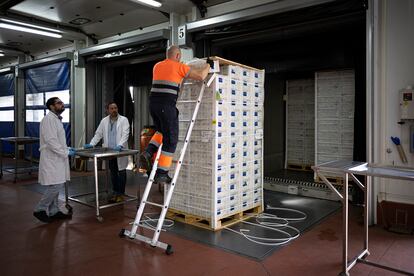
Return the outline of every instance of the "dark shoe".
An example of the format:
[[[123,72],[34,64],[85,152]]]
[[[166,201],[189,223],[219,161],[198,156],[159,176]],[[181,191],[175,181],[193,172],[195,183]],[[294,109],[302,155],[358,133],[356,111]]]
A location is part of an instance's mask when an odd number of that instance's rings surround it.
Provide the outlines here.
[[[46,213],[45,211],[36,211],[38,212],[33,212],[33,215],[42,222],[46,223],[50,223],[52,220]]]
[[[72,218],[72,214],[64,214],[63,212],[59,211],[57,213],[49,217],[52,219],[70,219]]]
[[[171,184],[172,179],[167,173],[163,174],[165,173],[157,173],[154,178],[154,182],[160,184],[167,184],[167,185]]]
[[[118,195],[117,197],[116,195],[116,203],[119,203],[124,201],[124,197],[122,195]]]
[[[115,195],[111,197],[108,201],[110,203],[119,203],[124,201],[124,199],[123,195]]]
[[[114,195],[109,199],[108,198],[108,203],[116,203],[117,197],[118,196]]]
[[[140,168],[146,170],[148,176],[151,173],[152,169],[152,158],[151,154],[146,151],[145,151],[140,154]]]

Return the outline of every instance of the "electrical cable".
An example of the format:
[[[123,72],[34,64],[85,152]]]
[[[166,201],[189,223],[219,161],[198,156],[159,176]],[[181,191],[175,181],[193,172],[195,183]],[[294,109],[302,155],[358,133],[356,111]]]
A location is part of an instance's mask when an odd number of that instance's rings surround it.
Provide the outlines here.
[[[289,208],[275,207],[267,205],[267,210],[275,210],[286,211],[303,215],[300,217],[281,217],[277,215],[273,214],[266,213],[258,214],[255,218],[257,223],[254,223],[246,221],[241,222],[243,223],[267,229],[281,233],[287,236],[284,238],[269,238],[250,235],[246,233],[251,231],[248,229],[241,229],[238,231],[227,227],[223,228],[240,235],[252,242],[257,244],[269,246],[276,246],[285,244],[299,237],[301,232],[296,228],[287,224],[290,222],[296,222],[304,220],[308,217],[304,212],[294,209]],[[286,231],[279,229],[280,228],[285,228],[289,229],[295,233],[293,235]],[[273,222],[268,220],[277,220],[277,222]]]
[[[148,215],[159,214],[157,213],[144,213],[143,216],[147,219],[141,220],[141,222],[142,224],[154,230],[157,229],[155,228],[157,227],[152,224],[153,223],[157,224],[159,219],[160,218],[152,218]],[[162,227],[164,228],[168,228],[173,226],[174,225],[174,221],[169,219],[165,219]],[[164,229],[163,229],[164,231],[166,230]]]

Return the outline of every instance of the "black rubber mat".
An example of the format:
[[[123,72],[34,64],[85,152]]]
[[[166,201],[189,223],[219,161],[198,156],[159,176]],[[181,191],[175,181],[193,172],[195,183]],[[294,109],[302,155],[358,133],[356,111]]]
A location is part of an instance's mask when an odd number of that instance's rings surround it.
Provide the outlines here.
[[[254,243],[243,236],[225,229],[215,232],[178,222],[175,222],[173,226],[167,229],[168,232],[173,233],[188,239],[222,249],[227,251],[258,260],[262,260],[273,253],[276,250],[289,244],[272,246]],[[278,207],[295,209],[304,212],[307,216],[306,220],[297,222],[293,222],[288,224],[298,229],[301,233],[308,230],[326,217],[340,209],[341,206],[339,202],[310,198],[275,192],[265,190],[265,205],[269,205],[273,207]],[[239,223],[230,227],[235,230],[244,229],[249,229],[248,235],[277,239],[286,237],[286,236],[268,229],[243,223]],[[297,217],[302,215],[292,212],[269,210],[265,210],[266,213],[278,215],[280,217]],[[294,232],[288,229],[283,229],[288,232],[294,235]],[[248,220],[248,222],[255,222],[254,217]]]

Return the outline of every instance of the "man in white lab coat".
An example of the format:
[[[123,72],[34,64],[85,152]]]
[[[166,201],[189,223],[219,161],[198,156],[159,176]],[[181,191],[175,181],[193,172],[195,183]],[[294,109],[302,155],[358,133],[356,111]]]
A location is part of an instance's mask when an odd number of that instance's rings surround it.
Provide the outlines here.
[[[83,145],[85,149],[94,147],[103,138],[103,147],[107,147],[119,151],[123,149],[128,149],[128,140],[130,129],[130,125],[127,118],[119,114],[117,104],[114,102],[110,102],[107,106],[107,112],[109,115],[102,119],[90,143]],[[111,177],[113,188],[113,197],[108,201],[113,202],[122,202],[125,193],[126,175],[126,168],[128,165],[128,156],[109,160],[109,168],[111,172]]]
[[[68,155],[71,156],[75,155],[75,150],[67,146],[65,131],[63,127],[61,113],[65,110],[64,103],[57,97],[53,97],[47,100],[46,105],[49,110],[48,114],[41,120],[39,133],[40,139],[40,147],[39,176],[39,183],[46,186],[46,190],[40,201],[35,208],[33,215],[41,221],[47,223],[55,219],[70,219],[72,214],[66,214],[60,211],[58,205],[58,200],[59,190],[63,188],[65,182],[70,180],[70,175]]]

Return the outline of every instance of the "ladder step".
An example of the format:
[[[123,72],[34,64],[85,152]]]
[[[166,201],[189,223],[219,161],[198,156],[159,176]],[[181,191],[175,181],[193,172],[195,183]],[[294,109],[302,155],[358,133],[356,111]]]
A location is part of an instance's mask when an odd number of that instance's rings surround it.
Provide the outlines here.
[[[143,203],[155,206],[162,208],[164,208],[164,205],[163,205],[156,203],[148,201],[143,201]]]
[[[196,100],[181,100],[177,101],[177,103],[194,103],[198,101]]]

